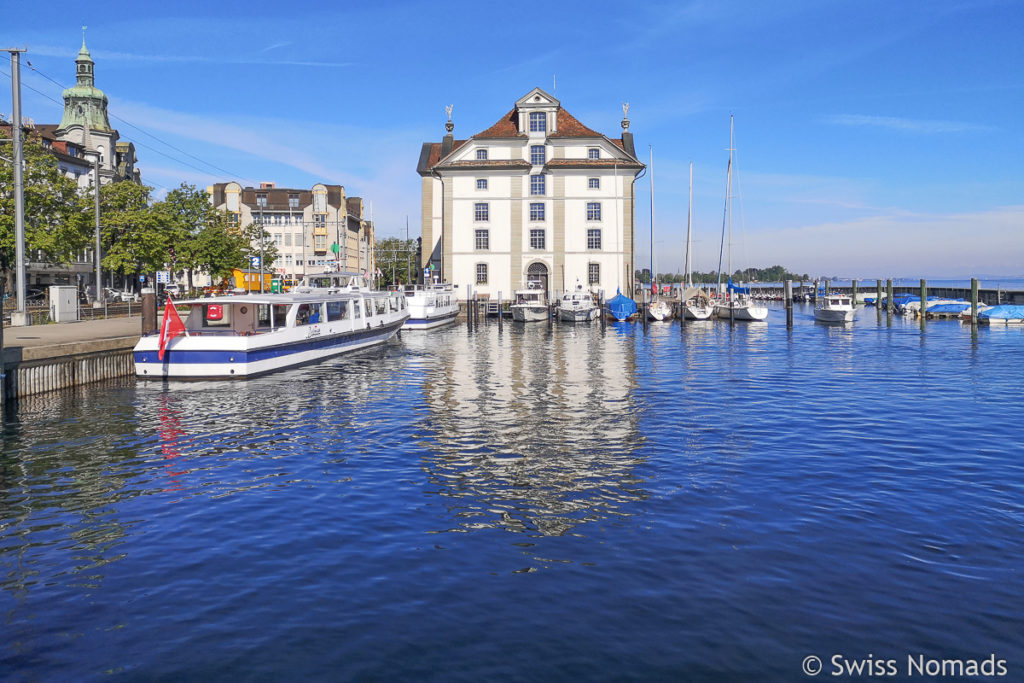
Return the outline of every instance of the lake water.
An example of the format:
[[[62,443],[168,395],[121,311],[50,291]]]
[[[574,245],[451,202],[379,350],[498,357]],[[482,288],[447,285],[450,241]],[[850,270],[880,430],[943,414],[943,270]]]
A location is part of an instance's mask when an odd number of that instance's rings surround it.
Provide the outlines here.
[[[6,680],[188,679],[217,680],[806,680],[817,656],[823,679],[857,661],[905,676],[912,661],[931,671],[943,660],[1003,663],[1007,680],[1024,680],[1024,330],[962,327],[958,322],[881,321],[868,307],[851,327],[823,327],[800,305],[791,331],[780,308],[772,308],[768,324],[711,323],[589,326],[496,324],[408,334],[375,351],[236,383],[147,384],[128,379],[23,401],[5,423],[0,458],[0,670]]]

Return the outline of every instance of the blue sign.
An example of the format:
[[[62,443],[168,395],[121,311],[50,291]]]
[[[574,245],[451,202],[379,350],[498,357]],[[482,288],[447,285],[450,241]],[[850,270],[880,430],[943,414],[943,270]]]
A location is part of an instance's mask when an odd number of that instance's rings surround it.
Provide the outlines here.
[[[250,256],[250,264],[252,269],[256,269],[260,268],[260,256]]]

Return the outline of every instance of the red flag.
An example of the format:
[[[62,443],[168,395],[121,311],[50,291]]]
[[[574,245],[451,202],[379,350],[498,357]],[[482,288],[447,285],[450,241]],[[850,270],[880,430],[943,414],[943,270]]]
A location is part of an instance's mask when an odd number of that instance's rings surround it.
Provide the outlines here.
[[[175,337],[185,333],[185,327],[176,309],[169,294],[165,309],[159,340],[158,361],[163,359],[168,342]]]

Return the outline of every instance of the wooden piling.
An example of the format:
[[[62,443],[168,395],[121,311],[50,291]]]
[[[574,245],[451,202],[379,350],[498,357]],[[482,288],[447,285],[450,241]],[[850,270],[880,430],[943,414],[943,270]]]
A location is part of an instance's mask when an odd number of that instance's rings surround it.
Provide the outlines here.
[[[793,283],[792,280],[785,280],[785,290],[784,297],[786,313],[786,321],[787,327],[793,327],[793,296],[792,287]]]
[[[503,311],[502,292],[498,291],[497,295],[498,319],[498,327],[499,333],[503,328]]]
[[[927,315],[926,313],[927,305],[927,287],[925,279],[920,279],[920,310],[921,326],[922,330],[925,328]]]
[[[875,303],[877,316],[879,323],[881,319],[883,295],[882,280],[877,278],[876,283],[876,298]]]
[[[974,326],[978,324],[978,312],[979,290],[979,282],[977,278],[971,278],[971,325]]]
[[[854,307],[856,307],[858,302],[857,296],[858,292],[858,280],[854,279],[852,282],[851,302]]]
[[[467,328],[470,332],[472,329],[472,318],[470,312],[470,308],[472,297],[472,292],[471,287],[468,283],[466,286],[466,320]]]
[[[887,315],[891,315],[893,311],[893,282],[891,278],[886,280],[886,309]]]
[[[598,294],[599,316],[602,331],[605,330],[607,322],[606,317],[605,311],[604,290],[599,290]]]

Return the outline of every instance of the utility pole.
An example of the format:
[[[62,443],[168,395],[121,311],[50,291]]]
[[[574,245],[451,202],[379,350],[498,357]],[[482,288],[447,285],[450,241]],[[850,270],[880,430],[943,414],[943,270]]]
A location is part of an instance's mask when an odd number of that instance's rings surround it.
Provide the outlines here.
[[[17,309],[11,316],[11,326],[25,326],[30,322],[26,309],[26,280],[25,257],[24,212],[24,194],[22,124],[20,94],[20,54],[27,49],[8,48],[11,58],[12,94],[12,133],[14,152],[15,236],[16,244],[16,285]]]
[[[102,259],[101,248],[100,207],[100,171],[99,162],[100,156],[98,152],[94,154],[93,162],[94,178],[94,210],[95,232],[95,259],[96,281],[96,290],[93,305],[94,309],[103,307],[104,296],[102,282],[101,257]]]

